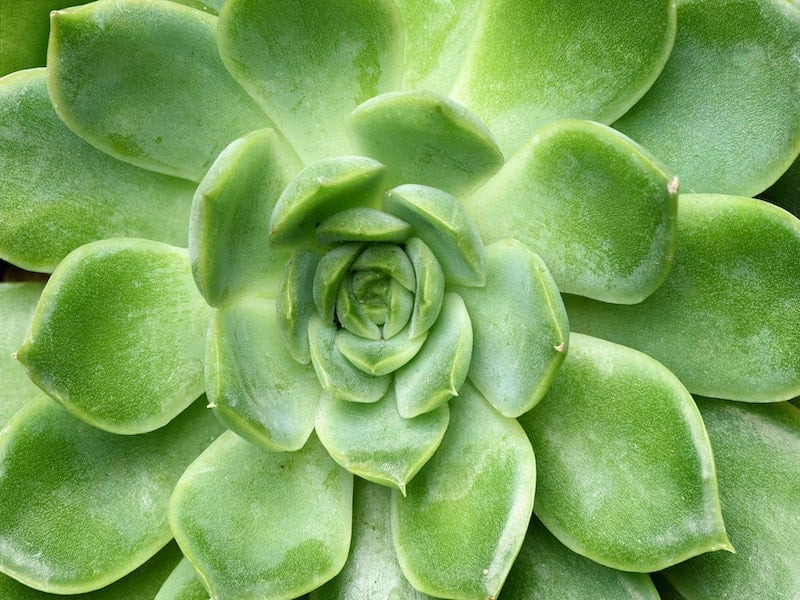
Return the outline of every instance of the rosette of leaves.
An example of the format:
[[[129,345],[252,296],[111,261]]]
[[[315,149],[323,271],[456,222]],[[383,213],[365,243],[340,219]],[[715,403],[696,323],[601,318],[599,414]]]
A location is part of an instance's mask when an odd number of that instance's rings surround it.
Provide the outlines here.
[[[689,598],[791,596],[798,588],[800,415],[790,400],[800,390],[800,224],[791,214],[752,197],[777,181],[769,195],[789,208],[800,143],[800,15],[792,4],[767,0],[581,3],[487,0],[447,4],[397,0],[294,2],[282,0],[103,0],[53,13],[46,66],[0,79],[0,257],[25,269],[53,274],[48,283],[3,284],[0,290],[2,336],[0,418],[0,591],[4,597],[208,599],[331,598],[658,597],[659,591]],[[0,22],[0,44],[22,39]]]

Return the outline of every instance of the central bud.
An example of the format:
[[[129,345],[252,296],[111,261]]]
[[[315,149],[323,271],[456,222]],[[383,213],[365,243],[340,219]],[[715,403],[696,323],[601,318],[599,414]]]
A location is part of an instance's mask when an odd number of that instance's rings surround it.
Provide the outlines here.
[[[433,410],[456,394],[468,374],[472,349],[472,326],[463,300],[449,286],[483,287],[486,279],[486,256],[479,234],[456,197],[430,186],[405,184],[387,190],[385,166],[378,162],[364,157],[343,157],[310,164],[289,184],[275,206],[270,225],[270,242],[276,246],[297,248],[284,270],[277,307],[280,327],[289,352],[299,363],[312,363],[323,389],[336,399],[367,403],[379,401],[393,386],[401,416],[410,418]]]

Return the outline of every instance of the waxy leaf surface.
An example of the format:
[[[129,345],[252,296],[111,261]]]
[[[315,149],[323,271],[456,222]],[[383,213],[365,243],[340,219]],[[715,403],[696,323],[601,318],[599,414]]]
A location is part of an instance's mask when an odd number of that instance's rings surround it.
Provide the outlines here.
[[[672,0],[616,0],[612,2],[590,2],[554,0],[483,0],[465,60],[451,95],[483,119],[495,135],[502,150],[508,156],[518,149],[533,131],[552,120],[573,117],[610,123],[632,106],[652,84],[668,57],[675,35],[675,9]]]
[[[217,17],[175,3],[156,0],[109,0],[53,13],[48,58],[49,90],[58,114],[71,129],[95,146],[117,158],[151,170],[199,181],[217,156],[230,142],[246,133],[270,125],[269,120],[226,70],[218,54],[216,42]]]
[[[46,286],[36,310],[31,328],[18,356],[33,381],[77,416],[99,428],[117,433],[132,434],[153,430],[166,424],[203,392],[203,342],[211,311],[198,293],[191,275],[187,251],[152,241],[119,238],[95,242],[75,250],[59,266]]]
[[[536,470],[533,452],[525,433],[516,421],[500,416],[473,387],[466,383],[457,399],[449,403],[451,418],[447,432],[435,455],[408,485],[406,498],[394,491],[392,511],[392,530],[399,561],[406,576],[416,589],[435,597],[483,600],[488,597],[496,597],[524,540],[533,505]]]
[[[0,205],[4,223],[0,235],[0,256],[16,265],[29,270],[49,272],[72,250],[85,243],[116,236],[142,237],[182,246],[187,244],[187,223],[194,186],[187,181],[151,172],[117,160],[98,150],[77,136],[60,121],[51,105],[46,86],[45,69],[33,69],[7,76],[0,84]]]
[[[297,2],[293,0],[227,0],[220,15],[219,46],[223,61],[237,79],[260,104],[306,162],[346,154],[345,118],[357,105],[374,96],[399,87],[402,53],[402,29],[396,7],[389,0],[333,0],[323,3]]]
[[[486,243],[512,237],[526,244],[544,260],[562,292],[575,293],[611,302],[632,303],[640,301],[654,291],[666,276],[671,265],[677,200],[677,183],[643,149],[610,128],[586,121],[567,120],[554,123],[542,129],[485,185],[465,200],[466,208]]]
[[[572,329],[638,349],[656,358],[677,375],[690,392],[708,396],[752,402],[782,401],[800,395],[800,304],[800,221],[779,208],[759,200],[719,195],[681,195],[679,208],[676,253],[673,268],[663,285],[643,303],[630,306],[613,306],[576,297],[564,298]]]
[[[271,452],[245,441],[232,432],[226,432],[192,464],[177,484],[170,503],[170,522],[177,541],[202,578],[214,597],[229,600],[260,600],[266,597],[287,599],[294,598],[320,586],[340,571],[347,557],[351,531],[353,477],[330,458],[314,435],[298,453]]]
[[[797,509],[800,496],[800,409],[787,403],[760,405],[736,403],[697,397],[697,403],[706,425],[712,445],[719,478],[720,499],[727,529],[737,553],[712,553],[698,557],[676,566],[666,572],[667,579],[687,598],[692,600],[713,597],[757,597],[793,598],[800,589],[800,514]]]
[[[648,149],[678,174],[684,191],[752,196],[764,190],[784,172],[800,151],[800,63],[796,54],[800,44],[800,12],[788,2],[776,0],[720,0],[712,6],[701,0],[679,0],[677,12],[679,24],[673,50],[661,74],[647,94],[613,125]]]
[[[579,334],[572,334],[569,353],[546,397],[534,409],[519,418],[535,449],[539,468],[535,513],[552,533],[570,549],[604,565],[626,571],[647,572],[658,570],[707,551],[730,549],[721,516],[711,448],[701,418],[690,396],[675,376],[655,360],[635,350]]]
[[[167,520],[167,506],[172,489],[187,466],[222,430],[202,399],[171,423],[155,432],[134,436],[119,436],[98,430],[77,419],[50,399],[42,398],[27,405],[10,422],[0,437],[0,458],[3,468],[0,478],[0,549],[0,569],[32,587],[58,594],[74,594],[98,589],[113,582],[142,564],[159,550],[172,537]]]

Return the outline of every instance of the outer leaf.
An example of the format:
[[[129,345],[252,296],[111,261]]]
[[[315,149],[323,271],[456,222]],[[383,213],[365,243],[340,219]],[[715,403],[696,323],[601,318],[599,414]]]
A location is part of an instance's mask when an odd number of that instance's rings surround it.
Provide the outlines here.
[[[0,283],[0,429],[25,404],[42,395],[41,391],[30,381],[21,365],[14,359],[13,354],[23,342],[44,284],[33,282],[25,283]]]
[[[574,117],[610,123],[628,110],[647,90],[660,72],[670,52],[675,34],[675,9],[672,0],[618,0],[602,3],[573,0],[483,0],[465,62],[451,95],[479,115],[495,135],[503,152],[508,156],[523,144],[531,133],[549,121],[569,117]]]
[[[695,558],[667,571],[666,576],[687,599],[715,597],[753,597],[793,598],[800,589],[800,516],[797,507],[800,496],[800,410],[790,404],[758,405],[741,404],[697,398],[697,403],[707,427],[719,475],[720,495],[725,522],[737,554],[714,553]]]
[[[633,303],[641,301],[658,287],[669,271],[674,241],[674,224],[677,201],[677,183],[640,147],[607,127],[586,121],[567,120],[554,123],[539,131],[487,184],[464,202],[485,243],[511,237],[523,242],[543,258],[561,291],[584,295],[610,302]]]
[[[530,444],[518,423],[497,414],[473,387],[466,383],[458,400],[450,403],[451,421],[439,450],[408,486],[406,499],[395,491],[392,509],[392,532],[400,564],[407,578],[420,591],[438,597],[482,600],[496,597],[523,542],[533,506],[535,475],[534,457]]]
[[[250,134],[231,143],[216,160],[198,187],[192,208],[189,245],[193,272],[199,289],[210,305],[216,306],[238,294],[254,291],[276,296],[281,272],[290,255],[287,251],[273,250],[267,242],[271,214],[281,193],[301,167],[299,160],[274,130],[264,129]]]
[[[208,600],[209,594],[191,563],[184,557],[175,568],[169,576],[163,583],[154,599],[156,600]]]
[[[28,587],[5,575],[0,574],[0,597],[9,600],[119,600],[152,600],[164,580],[168,576],[170,571],[180,559],[181,554],[176,544],[170,543],[143,565],[125,577],[99,590],[82,594],[63,596],[40,591]],[[208,600],[208,594],[196,600]],[[179,600],[192,600],[187,598]]]
[[[784,172],[800,151],[800,64],[797,59],[797,49],[800,45],[800,12],[788,2],[776,0],[725,0],[714,3],[713,11],[701,0],[679,0],[678,5],[678,30],[673,51],[661,75],[643,99],[613,125],[646,147],[679,174],[684,191],[752,196],[764,190]]]
[[[0,76],[19,70],[45,65],[49,30],[49,17],[50,11],[73,5],[76,0],[27,0],[23,2],[5,2],[0,5]]]
[[[423,184],[457,195],[472,191],[503,165],[503,156],[483,123],[462,106],[447,98],[427,91],[389,93],[370,99],[350,114],[349,121],[356,147],[364,154],[375,158],[388,166],[390,171],[390,184],[394,186],[406,183]]]
[[[379,484],[395,487],[405,494],[406,486],[436,451],[448,426],[449,412],[445,405],[437,410],[413,419],[406,419],[399,415],[394,391],[390,389],[386,396],[376,403],[366,404],[337,400],[326,394],[322,399],[316,422],[316,431],[321,441],[333,458],[351,473]]]
[[[302,365],[294,360],[282,342],[276,315],[275,302],[257,297],[247,297],[234,304],[218,310],[210,331],[206,360],[206,377],[209,400],[217,415],[224,424],[247,440],[275,451],[293,451],[302,448],[312,431],[319,397],[322,392],[313,369],[310,365]]]
[[[374,96],[398,87],[402,55],[401,24],[394,4],[387,0],[332,0],[322,3],[297,2],[293,0],[227,0],[220,17],[219,38],[220,54],[229,70],[275,121],[306,162],[322,158],[347,154],[343,119],[357,105]]]
[[[292,453],[270,452],[246,442],[231,432],[226,432],[190,466],[176,487],[170,503],[170,522],[177,541],[210,590],[212,597],[229,600],[284,599],[295,598],[319,586],[340,571],[345,562],[350,541],[352,509],[352,477],[332,461],[314,435],[302,450]]]
[[[605,600],[659,600],[659,594],[649,576],[645,574],[624,572],[608,568],[571,551],[558,541],[535,517],[531,522],[525,541],[510,573],[502,593],[504,597],[525,599],[546,598],[568,600],[581,600],[589,598],[601,598]]]
[[[723,526],[711,448],[699,413],[688,393],[670,371],[649,357],[632,349],[573,333],[569,353],[545,400],[520,419],[532,442],[540,466],[535,512],[545,525],[566,547],[603,565],[627,571],[646,572],[658,570],[704,552],[730,548]]]
[[[27,337],[17,356],[34,382],[76,415],[101,429],[128,434],[145,432],[164,426],[203,392],[203,340],[210,312],[195,288],[185,250],[146,240],[113,239],[93,243],[77,249],[62,262],[45,288]]]
[[[800,350],[800,221],[778,208],[759,200],[717,195],[685,195],[680,198],[675,264],[670,275],[659,290],[641,304],[627,307],[605,305],[573,297],[565,298],[572,329],[636,348],[656,358],[673,371],[692,393],[751,402],[781,401],[800,395],[800,363],[796,360]]]
[[[332,581],[310,593],[310,600],[376,599],[411,600],[425,600],[429,597],[415,590],[404,576],[399,566],[391,537],[389,515],[391,507],[391,491],[386,487],[369,483],[357,477],[354,482],[353,530],[350,551],[347,562],[341,572]]]
[[[0,437],[0,458],[3,468],[0,478],[0,570],[35,588],[59,594],[79,593],[98,589],[118,579],[143,563],[168,541],[172,535],[167,522],[167,502],[173,487],[189,462],[215,438],[221,428],[201,401],[159,431],[137,436],[116,436],[96,429],[75,418],[49,399],[43,398],[29,404],[12,419]]]
[[[189,182],[147,171],[119,161],[96,149],[70,131],[58,118],[48,98],[45,69],[33,69],[11,75],[0,82],[0,191],[0,209],[3,215],[3,227],[0,236],[0,256],[28,270],[51,271],[70,251],[83,244],[99,239],[118,236],[144,237],[182,246],[187,244],[187,223],[193,188]]]
[[[228,143],[246,133],[269,125],[268,119],[225,70],[216,49],[216,17],[170,2],[159,0],[108,0],[53,13],[48,58],[49,90],[58,114],[70,128],[92,144],[115,157],[145,168],[194,180],[200,180],[213,161]]]
[[[487,247],[488,263],[487,283],[484,288],[455,288],[463,299],[470,316],[474,335],[472,359],[469,370],[470,380],[500,413],[509,417],[517,417],[531,409],[544,396],[566,355],[569,329],[566,313],[555,283],[541,259],[523,244],[514,240],[503,240]]]

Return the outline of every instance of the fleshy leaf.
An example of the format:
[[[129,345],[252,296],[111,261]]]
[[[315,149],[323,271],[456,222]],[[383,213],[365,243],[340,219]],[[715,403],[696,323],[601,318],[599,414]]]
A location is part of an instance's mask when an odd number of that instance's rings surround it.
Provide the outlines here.
[[[394,493],[392,511],[392,533],[400,564],[406,576],[415,588],[432,596],[480,600],[496,597],[523,542],[533,506],[536,471],[533,451],[525,433],[516,421],[500,416],[468,382],[463,386],[459,400],[450,403],[450,424],[439,449],[407,487],[407,497]]]
[[[183,557],[173,571],[163,583],[154,600],[209,600],[209,594],[195,569],[187,559]]]
[[[159,550],[172,537],[167,520],[167,503],[173,487],[186,467],[222,430],[201,400],[172,422],[157,431],[137,436],[119,436],[100,431],[75,418],[50,399],[42,398],[27,405],[10,422],[0,437],[0,458],[4,467],[0,476],[0,570],[35,588],[59,594],[81,593],[101,588],[135,569]]]
[[[327,324],[316,314],[310,318],[308,331],[312,362],[322,388],[335,398],[355,402],[376,402],[382,398],[391,385],[391,376],[385,375],[376,377],[368,374],[353,365],[338,349],[336,344],[337,328],[332,324]]]
[[[226,71],[218,55],[216,43],[216,17],[175,3],[155,0],[107,0],[52,13],[48,60],[48,88],[57,112],[68,127],[95,146],[119,159],[151,170],[199,181],[217,156],[231,141],[250,131],[268,126],[269,120]]]
[[[305,250],[299,250],[293,255],[285,266],[276,303],[276,313],[281,335],[291,356],[298,362],[302,364],[309,364],[311,359],[308,338],[308,324],[309,320],[316,310],[313,297],[313,282],[318,260],[317,256],[313,252]]]
[[[336,317],[341,327],[353,334],[366,339],[377,340],[381,339],[381,328],[372,321],[354,294],[351,277],[346,277],[340,285],[336,302]]]
[[[387,339],[391,338],[404,330],[406,326],[410,321],[413,312],[414,302],[414,294],[408,290],[395,280],[391,280],[388,287],[386,304],[387,308],[385,321],[382,327],[382,336]]]
[[[0,240],[0,256],[25,269],[49,272],[72,250],[85,243],[110,237],[125,236],[148,238],[180,246],[186,246],[188,217],[194,186],[183,180],[147,171],[117,160],[98,150],[71,132],[58,118],[47,94],[45,69],[33,69],[4,77],[0,83],[0,199],[3,224]]]
[[[579,334],[572,334],[569,352],[545,399],[519,419],[534,445],[539,468],[535,513],[552,533],[570,549],[604,565],[626,571],[647,572],[658,570],[704,552],[730,548],[723,525],[711,448],[701,417],[691,397],[675,376],[655,360],[635,350]]]
[[[170,522],[177,541],[210,590],[212,597],[239,600],[258,598],[294,598],[316,588],[336,575],[345,563],[351,536],[352,501],[352,476],[335,464],[313,434],[302,451],[288,453],[268,451],[247,442],[231,432],[226,432],[191,465],[176,486],[170,504]]]
[[[334,579],[310,593],[309,600],[375,599],[418,600],[428,600],[429,597],[415,590],[404,576],[399,566],[391,537],[389,516],[391,504],[391,491],[387,487],[366,482],[355,477],[354,486],[353,528],[350,553],[343,569]]]
[[[400,219],[379,210],[363,207],[356,207],[338,212],[323,221],[316,229],[316,239],[322,243],[327,244],[347,241],[368,242],[392,242],[399,243],[405,241],[411,234],[411,226]]]
[[[385,166],[369,158],[350,156],[344,156],[313,163],[304,168],[282,193],[274,209],[270,223],[270,242],[280,246],[310,245],[314,243],[316,227],[327,218],[343,210],[357,207],[378,208],[383,191],[386,172]]]
[[[605,600],[659,600],[659,595],[648,574],[623,572],[603,566],[571,551],[550,534],[537,518],[533,518],[531,522],[525,541],[506,582],[502,594],[508,598],[555,598],[601,598]]]
[[[25,586],[9,576],[0,574],[0,597],[11,600],[152,600],[171,570],[180,559],[181,554],[176,544],[170,543],[144,564],[131,573],[106,587],[96,591],[65,596],[47,593]],[[187,598],[159,598],[159,600],[208,600],[207,593],[204,597],[195,599]]]
[[[30,381],[21,365],[14,359],[13,354],[23,342],[33,315],[35,307],[43,288],[43,284],[36,282],[27,282],[23,283],[0,283],[0,429],[25,404],[42,395],[42,391]]]
[[[429,329],[435,322],[440,312],[445,290],[445,277],[441,267],[436,257],[428,246],[418,238],[410,238],[406,244],[406,252],[414,267],[416,283],[413,308],[410,327],[412,337],[417,337]]]
[[[665,278],[671,265],[677,200],[677,183],[643,149],[610,128],[586,121],[567,120],[554,123],[542,129],[485,185],[464,202],[485,243],[513,237],[527,245],[544,260],[562,292],[580,294],[610,302],[637,303],[655,290]]]
[[[565,310],[555,283],[541,259],[523,244],[515,240],[502,240],[487,247],[488,264],[487,283],[483,288],[454,288],[462,297],[473,323],[473,353],[469,374],[470,380],[500,413],[509,417],[517,417],[531,409],[545,394],[563,361],[567,351],[569,327]]]
[[[203,340],[211,312],[197,291],[191,275],[187,251],[157,242],[122,238],[95,242],[73,251],[57,268],[44,290],[27,337],[17,356],[34,382],[76,415],[99,428],[116,433],[132,434],[149,431],[165,425],[203,392]]]
[[[800,293],[800,221],[779,208],[758,200],[720,195],[681,195],[678,213],[677,248],[673,269],[663,285],[640,305],[614,306],[568,296],[565,301],[572,329],[636,348],[659,360],[678,376],[691,393],[751,402],[781,401],[800,395]]]
[[[396,372],[394,385],[399,413],[405,418],[412,418],[435,409],[443,403],[457,395],[467,376],[473,351],[473,329],[469,314],[462,299],[458,294],[446,293],[438,319],[429,331],[428,337],[422,348],[411,361]]]
[[[398,87],[401,74],[402,48],[402,27],[394,4],[387,0],[332,0],[322,3],[297,2],[293,0],[227,0],[220,15],[219,46],[222,59],[230,71],[275,121],[305,162],[347,154],[344,120],[354,107],[371,97]]]
[[[614,125],[656,155],[680,176],[684,191],[751,196],[763,191],[785,171],[800,151],[800,64],[797,59],[797,49],[800,45],[800,12],[788,2],[752,0],[723,0],[715,3],[713,11],[704,1],[682,0],[678,4],[678,29],[674,47],[666,66],[648,93]]]
[[[350,472],[375,483],[394,487],[404,493],[407,485],[439,447],[449,422],[449,411],[445,405],[437,410],[413,419],[403,418],[398,412],[394,391],[390,391],[377,403],[365,404],[337,400],[327,395],[322,398],[316,422],[316,432],[332,458]]]
[[[472,222],[458,199],[438,189],[414,184],[407,184],[394,188],[386,193],[383,204],[385,211],[398,217],[409,223],[414,229],[414,234],[429,246],[443,270],[447,283],[468,286],[482,286],[485,282],[486,258],[480,234]]]
[[[566,4],[558,0],[488,0],[483,2],[477,18],[476,33],[472,38],[459,76],[450,95],[476,113],[486,122],[507,157],[516,151],[533,131],[550,121],[570,117],[610,123],[624,113],[645,93],[662,69],[672,47],[676,26],[674,2],[670,0],[617,0],[613,2],[582,2]]]
[[[751,598],[767,597],[790,598],[800,590],[800,514],[797,509],[800,492],[800,410],[787,403],[764,405],[745,404],[698,398],[697,404],[705,422],[712,445],[718,472],[722,510],[736,554],[720,553],[706,554],[666,570],[667,577],[686,598],[730,597]]]
[[[457,195],[464,194],[476,188],[503,165],[503,156],[483,123],[465,108],[448,98],[426,91],[388,93],[371,99],[358,107],[348,118],[355,145],[359,152],[377,159],[389,168],[389,181],[392,186],[408,183],[423,184]]]
[[[390,338],[375,340],[363,338],[345,330],[341,330],[336,334],[335,343],[337,348],[345,358],[358,368],[369,375],[380,376],[392,373],[406,364],[420,351],[428,336],[428,331],[416,337],[411,337],[411,329],[410,325],[403,330]]]
[[[292,151],[273,129],[264,129],[247,135],[232,142],[216,160],[198,187],[192,207],[189,246],[193,273],[199,289],[210,305],[217,306],[235,295],[252,291],[276,295],[283,267],[291,255],[285,250],[273,250],[267,242],[271,214],[282,192],[302,166]]]
[[[415,281],[414,268],[407,256],[399,246],[394,244],[378,243],[367,247],[358,257],[352,266],[352,270],[373,270],[381,272],[396,280],[411,292],[415,290]]]
[[[306,442],[313,429],[318,400],[322,391],[311,365],[303,365],[294,360],[282,342],[276,315],[275,302],[264,298],[250,296],[218,310],[209,334],[206,362],[207,391],[210,403],[218,417],[228,427],[249,441],[277,451],[298,451]]]
[[[325,254],[319,262],[315,271],[312,286],[312,295],[316,309],[326,324],[333,324],[339,290],[351,266],[363,248],[363,244],[350,243],[339,245]]]

